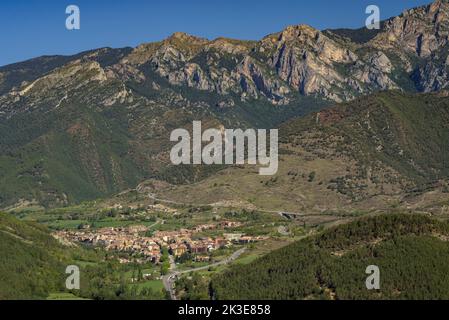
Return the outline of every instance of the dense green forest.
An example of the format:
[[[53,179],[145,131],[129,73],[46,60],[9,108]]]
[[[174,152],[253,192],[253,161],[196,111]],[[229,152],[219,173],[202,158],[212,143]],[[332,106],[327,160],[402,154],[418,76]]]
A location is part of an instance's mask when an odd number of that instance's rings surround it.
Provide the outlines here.
[[[390,214],[365,218],[327,230],[321,234],[298,242],[267,255],[247,265],[237,265],[213,278],[210,285],[210,293],[214,299],[224,300],[231,299],[405,299],[449,299],[449,274],[448,270],[449,260],[449,224],[420,215],[404,214]],[[377,265],[380,269],[381,290],[367,290],[365,282],[368,276],[365,272],[368,265]]]
[[[62,262],[65,256],[61,246],[46,232],[45,228],[36,224],[22,222],[15,219],[6,214],[0,213],[0,299],[39,299],[46,298],[50,292],[60,290],[63,283],[65,267]]]

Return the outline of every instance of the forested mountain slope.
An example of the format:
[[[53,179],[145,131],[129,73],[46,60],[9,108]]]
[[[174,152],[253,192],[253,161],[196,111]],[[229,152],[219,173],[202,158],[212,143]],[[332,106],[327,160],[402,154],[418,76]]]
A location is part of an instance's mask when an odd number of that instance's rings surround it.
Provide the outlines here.
[[[449,224],[418,215],[389,214],[380,216],[365,218],[327,230],[316,236],[298,242],[269,254],[247,265],[237,265],[212,280],[211,287],[212,297],[219,300],[234,299],[400,299],[449,299],[449,281],[446,267],[449,262]],[[365,272],[369,265],[377,265],[380,270],[380,290],[367,290],[365,281],[368,276]]]
[[[0,213],[0,299],[44,299],[48,296],[50,292],[61,290],[65,280],[65,272],[67,255],[64,251],[63,247],[49,234],[45,227],[41,226],[36,223],[32,223],[20,221],[5,213]]]

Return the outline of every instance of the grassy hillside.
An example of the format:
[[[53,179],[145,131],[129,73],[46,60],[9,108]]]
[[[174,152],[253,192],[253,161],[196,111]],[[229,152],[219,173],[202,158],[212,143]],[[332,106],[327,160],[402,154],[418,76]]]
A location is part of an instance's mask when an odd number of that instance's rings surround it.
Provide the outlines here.
[[[447,201],[449,169],[449,98],[442,94],[406,94],[398,92],[385,92],[335,106],[307,116],[288,121],[280,126],[279,169],[275,176],[261,177],[254,166],[243,166],[229,168],[198,183],[156,190],[161,199],[169,199],[184,203],[201,204],[227,202],[274,211],[282,210],[307,214],[327,212],[389,210],[397,206],[417,209],[428,206],[430,201]],[[428,196],[432,192],[433,200]]]
[[[0,156],[0,164],[2,181],[0,185],[1,201],[7,203],[12,199],[16,200],[22,198],[35,199],[44,205],[49,202],[63,204],[68,201],[73,202],[83,199],[92,199],[104,194],[115,192],[129,185],[133,185],[141,179],[142,173],[138,171],[137,166],[127,154],[129,147],[126,133],[121,126],[116,123],[121,119],[111,120],[106,114],[97,114],[77,104],[64,110],[65,115],[53,115],[35,116],[41,119],[33,119],[27,118],[0,124],[0,130],[5,138],[1,144],[4,151]],[[21,121],[29,126],[20,125]]]
[[[223,98],[219,95],[190,88],[170,86],[166,80],[153,74],[147,74],[149,80],[140,84],[130,81],[126,85],[114,79],[102,82],[94,80],[103,74],[96,74],[92,64],[80,64],[78,71],[78,65],[66,65],[52,71],[48,77],[40,78],[31,88],[29,94],[13,102],[8,95],[3,95],[2,106],[10,115],[0,112],[0,208],[16,204],[21,200],[32,201],[45,206],[60,206],[111,195],[135,186],[145,179],[156,178],[177,184],[196,181],[217,171],[217,167],[177,167],[170,165],[169,150],[174,144],[169,141],[171,130],[184,127],[191,129],[192,121],[201,120],[205,128],[223,125],[229,128],[262,127],[272,127],[288,119],[321,108],[325,103],[314,98],[300,97],[291,104],[282,108],[275,108],[267,102],[250,101],[239,103],[230,108],[220,108],[216,106]],[[104,66],[121,57],[121,52],[107,51],[96,59]],[[160,83],[157,90],[151,87],[155,80]],[[57,82],[61,87],[54,87]],[[73,76],[66,76],[72,72]]]
[[[213,296],[217,299],[449,299],[449,280],[446,269],[449,262],[449,224],[419,215],[390,214],[362,219],[326,231],[319,235],[298,242],[267,255],[245,266],[237,265],[213,279],[211,285]],[[365,281],[368,275],[364,272],[369,265],[377,265],[380,269],[381,289],[372,291],[366,290]]]
[[[347,155],[354,159],[358,162],[361,177],[375,176],[377,169],[388,168],[395,170],[397,175],[421,186],[449,177],[449,98],[443,94],[405,94],[397,92],[384,92],[379,94],[359,99],[321,112],[315,115],[289,122],[282,128],[283,142],[294,144],[304,144],[313,152],[325,152],[322,156],[327,157],[338,155]]]
[[[31,82],[40,77],[51,72],[57,68],[65,64],[75,60],[80,59],[84,56],[88,55],[103,66],[107,66],[117,62],[118,60],[131,51],[131,48],[112,49],[110,48],[102,48],[79,53],[74,55],[68,56],[52,55],[54,56],[44,56],[0,67],[0,95],[6,93],[14,87],[20,87],[24,81]]]

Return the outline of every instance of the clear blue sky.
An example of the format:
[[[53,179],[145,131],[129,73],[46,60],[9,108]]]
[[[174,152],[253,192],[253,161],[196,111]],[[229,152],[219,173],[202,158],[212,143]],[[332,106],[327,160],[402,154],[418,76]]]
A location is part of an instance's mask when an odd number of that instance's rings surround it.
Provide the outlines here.
[[[136,46],[141,43],[161,40],[177,30],[212,39],[221,36],[242,39],[259,39],[270,33],[278,31],[291,24],[308,24],[319,29],[342,27],[355,28],[363,25],[366,18],[365,9],[370,3],[380,6],[382,19],[401,13],[405,9],[428,3],[432,0],[125,0],[0,0],[0,66],[46,54],[73,54],[81,51],[105,46],[114,47]],[[69,31],[65,28],[65,8],[71,4],[79,5],[81,13],[81,30]]]

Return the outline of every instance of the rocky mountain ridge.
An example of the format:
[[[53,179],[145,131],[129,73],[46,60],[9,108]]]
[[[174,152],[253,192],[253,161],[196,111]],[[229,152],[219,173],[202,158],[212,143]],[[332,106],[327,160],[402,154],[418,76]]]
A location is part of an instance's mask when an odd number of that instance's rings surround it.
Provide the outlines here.
[[[221,38],[210,40],[178,32],[163,41],[143,44],[134,49],[102,49],[78,55],[72,59],[101,61],[105,73],[122,81],[132,80],[141,83],[149,80],[154,89],[161,85],[147,73],[154,74],[166,80],[170,85],[190,88],[225,96],[232,95],[234,102],[263,98],[274,104],[284,105],[293,102],[297,95],[313,96],[336,102],[351,100],[360,95],[383,90],[397,89],[429,92],[444,89],[448,86],[447,67],[448,61],[449,1],[438,0],[429,5],[408,10],[401,14],[382,23],[382,27],[373,38],[363,43],[344,36],[337,30],[326,30],[322,32],[307,25],[289,26],[280,32],[269,35],[259,41],[244,41]],[[12,66],[0,68],[0,86],[4,86],[13,71],[9,70]],[[43,73],[51,71],[50,67],[45,67],[49,59],[45,57],[44,61],[35,60],[33,64],[44,64]],[[61,65],[71,58],[58,58]],[[21,83],[15,82],[15,87],[21,87]]]
[[[183,168],[171,166],[169,160],[169,131],[182,127],[189,129],[193,120],[202,120],[205,127],[249,128],[273,128],[294,117],[317,111],[339,102],[353,101],[360,96],[388,90],[397,90],[415,93],[444,90],[449,84],[448,71],[448,23],[449,1],[438,0],[430,5],[408,10],[401,15],[383,22],[381,30],[318,30],[306,25],[289,26],[280,32],[268,35],[259,41],[245,41],[222,38],[210,40],[178,32],[163,41],[143,44],[135,48],[110,49],[104,48],[81,53],[73,56],[46,56],[0,68],[0,206],[20,201],[32,201],[62,204],[112,194],[137,185],[141,181],[152,178],[178,183],[194,182],[211,173],[216,169]]]

